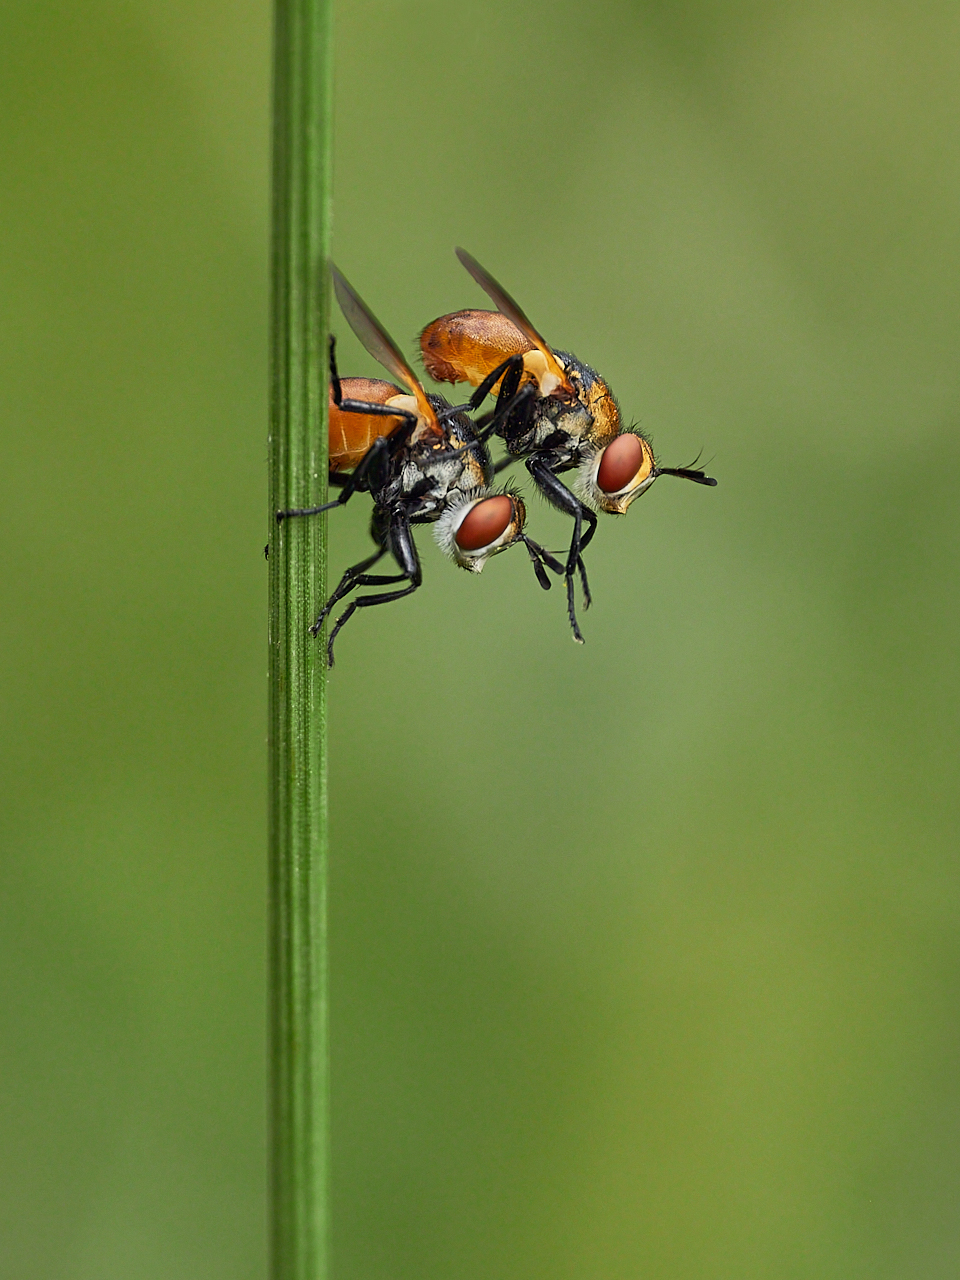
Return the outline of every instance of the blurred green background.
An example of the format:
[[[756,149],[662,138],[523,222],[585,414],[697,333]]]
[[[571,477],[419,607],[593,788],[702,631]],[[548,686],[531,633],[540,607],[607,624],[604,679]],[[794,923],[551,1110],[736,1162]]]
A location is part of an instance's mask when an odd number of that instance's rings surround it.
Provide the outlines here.
[[[623,520],[604,520],[589,556],[595,597],[583,650],[570,644],[560,592],[540,593],[522,553],[498,558],[479,579],[455,571],[423,536],[426,586],[414,599],[357,617],[342,637],[331,693],[335,1274],[338,1280],[817,1280],[954,1278],[960,1270],[960,877],[957,858],[958,424],[960,14],[954,4],[679,2],[352,2],[338,14],[335,244],[337,261],[406,348],[435,314],[485,302],[451,253],[462,242],[500,277],[551,341],[598,366],[670,464],[709,458],[716,491],[663,481]],[[269,13],[264,0],[9,0],[0,11],[0,250],[4,556],[0,958],[0,1249],[11,1280],[248,1280],[265,1271],[265,538]],[[366,499],[330,519],[335,571],[366,547]],[[530,529],[562,547],[567,525],[533,500]],[[342,338],[343,372],[376,372],[350,336]]]

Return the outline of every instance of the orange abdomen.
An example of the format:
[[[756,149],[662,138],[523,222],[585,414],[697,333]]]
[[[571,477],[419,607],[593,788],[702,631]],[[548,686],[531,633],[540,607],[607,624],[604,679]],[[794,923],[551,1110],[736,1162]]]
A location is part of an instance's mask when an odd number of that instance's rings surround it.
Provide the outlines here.
[[[468,382],[475,387],[510,355],[524,354],[534,349],[533,345],[509,319],[498,311],[466,310],[439,317],[421,332],[420,344],[426,370],[435,381],[455,383]]]
[[[329,470],[333,473],[352,470],[369,451],[378,436],[389,436],[405,422],[403,418],[343,411],[334,404],[331,390],[329,394]],[[342,398],[384,405],[394,397],[404,394],[397,386],[384,380],[361,378],[345,378],[340,380]]]

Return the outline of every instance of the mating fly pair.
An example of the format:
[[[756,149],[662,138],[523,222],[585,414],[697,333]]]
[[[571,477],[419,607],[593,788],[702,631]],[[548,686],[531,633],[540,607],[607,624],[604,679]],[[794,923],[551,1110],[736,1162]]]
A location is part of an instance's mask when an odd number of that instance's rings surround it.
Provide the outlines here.
[[[582,641],[574,614],[574,573],[580,567],[587,606],[590,600],[581,558],[597,527],[596,510],[620,515],[663,474],[714,487],[717,482],[695,467],[658,467],[650,442],[634,428],[624,428],[616,398],[598,373],[571,354],[551,349],[507,291],[466,250],[456,250],[460,262],[497,306],[498,311],[464,310],[442,316],[423,329],[420,344],[426,370],[437,382],[468,383],[477,389],[463,409],[475,412],[489,394],[497,391],[496,409],[479,434],[483,442],[495,433],[503,439],[508,456],[495,470],[522,458],[541,494],[553,505],[573,518],[574,527],[565,568],[569,611],[575,637]],[[557,477],[575,470],[574,492]]]
[[[354,597],[333,626],[327,642],[328,665],[333,667],[335,637],[357,609],[392,602],[418,590],[423,577],[411,525],[433,523],[438,544],[461,567],[480,573],[487,559],[519,541],[527,547],[539,584],[547,590],[551,584],[544,565],[561,575],[565,567],[524,533],[525,507],[517,492],[492,490],[493,468],[487,447],[480,441],[470,419],[440,396],[428,395],[388,334],[339,271],[331,266],[337,297],[347,321],[366,349],[407,389],[376,379],[338,377],[333,338],[330,349],[329,453],[330,483],[341,489],[338,499],[318,507],[277,512],[277,520],[318,514],[346,503],[358,491],[370,492],[374,502],[370,531],[377,550],[346,570],[310,630],[315,636],[336,604],[359,588],[385,588],[375,593]],[[382,575],[368,572],[389,552],[400,572]]]

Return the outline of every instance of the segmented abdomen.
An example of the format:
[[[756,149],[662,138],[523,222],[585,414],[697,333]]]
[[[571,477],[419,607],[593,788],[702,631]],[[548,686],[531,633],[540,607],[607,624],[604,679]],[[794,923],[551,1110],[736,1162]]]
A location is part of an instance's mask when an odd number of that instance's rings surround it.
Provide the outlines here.
[[[466,310],[439,317],[421,332],[420,342],[425,368],[435,381],[455,383],[468,382],[475,387],[509,356],[533,351],[533,345],[509,319],[497,311]]]
[[[378,436],[389,436],[405,422],[404,418],[343,411],[334,404],[331,389],[329,395],[329,470],[333,473],[352,470],[368,452]],[[341,382],[342,399],[385,405],[393,397],[404,394],[400,388],[384,380],[361,378],[343,378]]]

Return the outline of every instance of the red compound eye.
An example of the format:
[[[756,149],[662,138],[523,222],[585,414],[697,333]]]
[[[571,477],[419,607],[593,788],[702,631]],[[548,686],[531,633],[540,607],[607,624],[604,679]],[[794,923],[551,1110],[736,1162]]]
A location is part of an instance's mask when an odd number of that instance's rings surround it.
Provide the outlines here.
[[[644,460],[643,447],[638,437],[631,434],[624,434],[619,436],[605,448],[597,475],[597,484],[601,491],[608,494],[616,493],[624,489],[640,470]]]
[[[511,498],[505,494],[483,500],[474,505],[459,526],[455,541],[462,551],[476,551],[496,541],[506,530],[514,518],[514,507]]]

